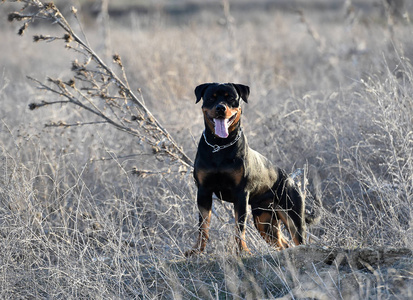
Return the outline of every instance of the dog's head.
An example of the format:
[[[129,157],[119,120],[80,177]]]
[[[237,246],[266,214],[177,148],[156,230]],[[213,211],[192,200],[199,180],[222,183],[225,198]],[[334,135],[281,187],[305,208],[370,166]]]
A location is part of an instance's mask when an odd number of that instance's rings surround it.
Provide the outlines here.
[[[206,83],[200,85],[195,88],[196,102],[197,104],[203,98],[203,103],[202,108],[206,125],[208,126],[215,136],[222,138],[227,138],[232,131],[236,128],[241,116],[241,111],[240,102],[242,98],[246,103],[249,96],[249,87],[241,84],[227,83],[222,84],[216,83]]]

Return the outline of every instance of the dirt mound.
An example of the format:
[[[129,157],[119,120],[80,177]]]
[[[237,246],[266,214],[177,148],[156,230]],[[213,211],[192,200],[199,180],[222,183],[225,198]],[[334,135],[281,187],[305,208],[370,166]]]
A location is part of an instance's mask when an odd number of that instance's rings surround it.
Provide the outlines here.
[[[177,278],[172,282],[168,282],[169,287],[179,282],[187,282],[177,290],[184,296],[192,293],[199,296],[218,297],[234,295],[249,299],[265,298],[300,299],[304,298],[323,299],[357,299],[384,298],[411,299],[413,295],[413,256],[412,250],[380,247],[348,250],[322,247],[309,245],[289,249],[264,255],[243,258],[229,257],[203,257],[190,260],[181,260],[167,263],[168,272],[175,273],[171,278]]]

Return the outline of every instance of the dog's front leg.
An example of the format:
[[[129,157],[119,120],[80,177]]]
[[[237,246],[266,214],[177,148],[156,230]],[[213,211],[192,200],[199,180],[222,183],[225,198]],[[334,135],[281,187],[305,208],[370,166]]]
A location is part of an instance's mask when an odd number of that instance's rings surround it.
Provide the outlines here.
[[[203,252],[206,246],[206,244],[209,238],[209,232],[211,216],[212,206],[212,192],[207,191],[200,186],[198,189],[197,198],[197,203],[199,211],[199,225],[198,236],[197,240],[195,244],[191,250],[186,251],[185,256],[188,257],[194,254],[199,254]]]
[[[238,247],[239,254],[246,253],[251,255],[251,251],[248,248],[245,241],[246,225],[248,213],[247,210],[249,194],[244,192],[238,194],[237,200],[234,204],[234,208],[236,224],[237,232],[236,236],[236,240]]]

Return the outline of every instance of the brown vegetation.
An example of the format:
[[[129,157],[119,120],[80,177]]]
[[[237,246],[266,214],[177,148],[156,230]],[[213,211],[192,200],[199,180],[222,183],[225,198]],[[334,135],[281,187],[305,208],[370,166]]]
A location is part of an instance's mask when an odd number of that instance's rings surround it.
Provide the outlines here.
[[[64,10],[62,19],[54,6],[47,7],[43,20],[31,22],[35,8],[20,11],[22,3],[41,3],[37,1],[6,1],[0,7],[0,64],[2,68],[0,76],[0,203],[1,265],[0,296],[4,298],[267,298],[412,298],[412,282],[413,120],[412,91],[413,71],[410,60],[413,54],[409,5],[405,3],[406,12],[397,18],[378,7],[350,5],[330,10],[232,10],[202,11],[178,21],[167,15],[123,15],[111,23],[107,42],[98,29],[102,24],[91,19],[79,10]],[[311,230],[310,244],[275,253],[258,235],[250,222],[247,232],[247,243],[254,256],[237,259],[230,235],[234,235],[232,208],[216,201],[210,242],[204,256],[187,260],[182,253],[192,244],[196,229],[195,189],[189,164],[194,156],[203,125],[201,108],[196,105],[192,89],[200,83],[211,81],[244,83],[251,87],[251,96],[244,108],[243,126],[252,147],[289,172],[307,165],[319,173],[325,208],[322,222]],[[102,45],[109,45],[114,53],[105,62],[98,53],[105,53]],[[57,18],[61,23],[51,23],[49,18]]]

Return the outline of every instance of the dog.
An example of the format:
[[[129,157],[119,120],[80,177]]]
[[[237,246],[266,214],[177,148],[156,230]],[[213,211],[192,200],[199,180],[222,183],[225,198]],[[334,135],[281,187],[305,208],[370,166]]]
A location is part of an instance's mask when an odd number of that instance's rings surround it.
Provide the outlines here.
[[[306,224],[315,224],[319,219],[319,215],[306,213],[304,197],[297,186],[284,170],[276,167],[265,157],[249,147],[241,125],[241,101],[248,103],[250,89],[246,85],[230,83],[204,83],[195,88],[196,103],[203,99],[202,109],[205,127],[199,143],[194,164],[194,177],[197,187],[197,203],[199,211],[199,228],[197,240],[194,246],[184,254],[188,257],[203,252],[209,238],[209,230],[211,217],[213,193],[222,200],[233,203],[237,231],[236,238],[239,253],[251,254],[245,240],[245,233],[247,217],[247,208],[250,204],[255,226],[265,241],[281,250],[290,246],[281,229],[282,221],[296,245],[305,244],[306,232]]]

